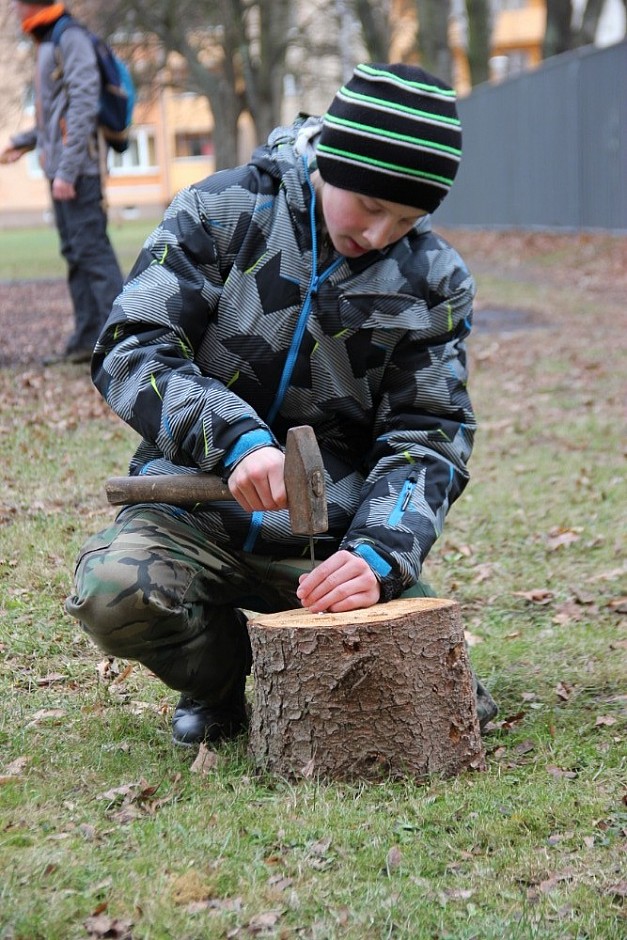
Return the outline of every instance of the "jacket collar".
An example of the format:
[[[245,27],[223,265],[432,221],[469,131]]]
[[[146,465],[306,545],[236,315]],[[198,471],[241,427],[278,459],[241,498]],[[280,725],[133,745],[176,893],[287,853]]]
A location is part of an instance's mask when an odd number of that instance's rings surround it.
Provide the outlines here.
[[[65,7],[63,3],[55,3],[40,10],[22,21],[22,29],[24,33],[31,36],[36,40],[40,41],[48,30],[66,11]]]

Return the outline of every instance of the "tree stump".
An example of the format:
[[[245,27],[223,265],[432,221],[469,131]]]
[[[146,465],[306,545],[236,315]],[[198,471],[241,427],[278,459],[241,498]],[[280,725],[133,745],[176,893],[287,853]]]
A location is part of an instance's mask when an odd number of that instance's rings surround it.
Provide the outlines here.
[[[343,614],[312,614],[300,608],[270,615],[250,615],[248,627],[253,653],[254,695],[248,751],[258,767],[286,777],[311,776],[336,780],[378,780],[390,776],[424,778],[434,774],[452,776],[467,768],[485,769],[484,752],[477,718],[472,679],[458,603],[449,600],[424,598],[398,600]]]

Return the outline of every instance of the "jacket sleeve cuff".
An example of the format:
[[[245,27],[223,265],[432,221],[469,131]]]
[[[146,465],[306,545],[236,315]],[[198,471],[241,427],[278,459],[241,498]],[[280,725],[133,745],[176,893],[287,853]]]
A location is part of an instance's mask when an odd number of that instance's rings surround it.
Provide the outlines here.
[[[404,581],[395,571],[389,561],[376,550],[373,546],[366,543],[358,543],[351,545],[345,546],[348,550],[364,559],[371,568],[380,584],[380,593],[379,604],[398,598],[406,588]]]
[[[223,461],[223,466],[228,475],[242,459],[254,451],[266,446],[276,446],[276,443],[271,434],[262,428],[244,433],[229,449],[225,454]]]

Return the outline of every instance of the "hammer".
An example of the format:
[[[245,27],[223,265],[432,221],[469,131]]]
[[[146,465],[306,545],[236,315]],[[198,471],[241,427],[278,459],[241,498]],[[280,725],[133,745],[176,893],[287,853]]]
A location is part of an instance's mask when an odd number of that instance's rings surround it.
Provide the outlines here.
[[[313,535],[328,530],[328,521],[323,462],[313,429],[309,426],[298,426],[288,430],[286,440],[284,474],[291,528],[294,534],[303,534],[309,537],[311,568],[315,565]],[[160,502],[183,506],[211,501],[230,500],[234,499],[225,482],[218,476],[202,472],[114,477],[106,480],[105,489],[109,503],[116,505],[125,505]]]

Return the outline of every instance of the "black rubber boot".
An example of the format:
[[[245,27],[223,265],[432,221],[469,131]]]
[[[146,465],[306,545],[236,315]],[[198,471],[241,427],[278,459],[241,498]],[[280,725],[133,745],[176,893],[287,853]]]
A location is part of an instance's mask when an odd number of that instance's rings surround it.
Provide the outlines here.
[[[212,743],[235,738],[248,728],[249,718],[245,694],[246,675],[244,673],[224,700],[218,704],[208,705],[182,695],[174,712],[172,723],[172,736],[175,744],[185,746],[194,746],[202,742]]]

